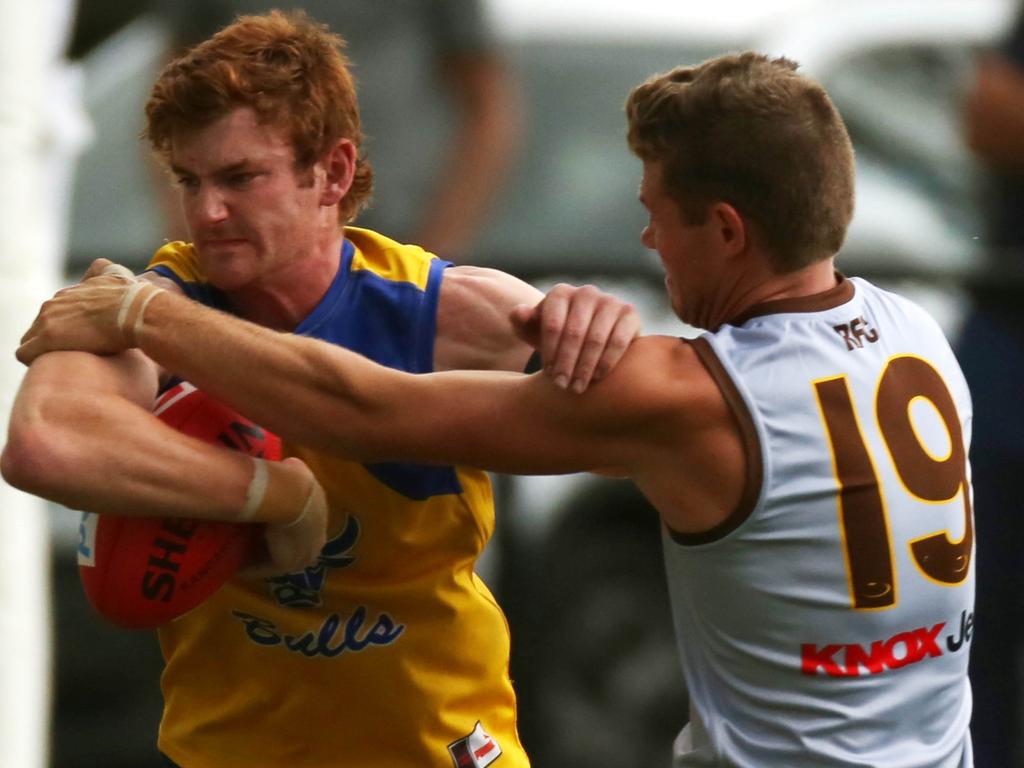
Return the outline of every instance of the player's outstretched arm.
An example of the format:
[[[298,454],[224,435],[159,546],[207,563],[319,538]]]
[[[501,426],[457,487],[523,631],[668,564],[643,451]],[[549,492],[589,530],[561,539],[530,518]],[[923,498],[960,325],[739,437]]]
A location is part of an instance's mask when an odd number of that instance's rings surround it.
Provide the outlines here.
[[[688,390],[667,377],[650,377],[650,370],[669,372],[684,345],[679,340],[659,337],[638,340],[606,380],[582,395],[560,389],[544,376],[492,371],[456,371],[414,376],[384,368],[334,345],[266,329],[169,294],[153,299],[137,339],[143,351],[201,388],[286,439],[361,460],[396,459],[471,464],[501,471],[539,473],[572,471],[601,467],[626,467],[646,456],[645,444],[674,436],[675,413],[686,412],[677,399]]]
[[[528,377],[494,372],[446,373],[414,377],[381,368],[333,345],[271,331],[165,292],[152,297],[141,322],[132,322],[141,293],[126,307],[133,338],[148,356],[279,435],[297,442],[355,458],[401,458],[465,463],[518,472],[555,472],[624,465],[643,456],[642,445],[653,434],[671,434],[674,413],[684,412],[675,399],[688,388],[676,385],[667,368],[682,345],[677,339],[647,340],[634,355],[632,350],[598,388],[582,397],[558,388],[542,376]],[[18,353],[28,361],[40,350],[80,341],[77,329],[83,319],[107,342],[121,333],[109,307],[125,305],[126,287],[108,278],[95,278],[53,299],[51,318],[36,323]],[[76,303],[90,308],[83,315],[75,312]],[[666,377],[650,377],[651,370],[666,372]],[[672,386],[656,386],[662,379]]]
[[[557,285],[546,295],[519,279],[491,268],[455,267],[447,271],[439,302],[434,360],[435,371],[469,369],[522,371],[535,348],[540,352],[544,371],[560,388],[581,392],[605,375],[620,361],[629,344],[639,335],[640,321],[634,306],[592,286]],[[156,292],[149,286],[132,285],[118,276],[118,267],[101,258],[95,262],[80,285],[63,290],[45,304],[17,350],[18,359],[27,364],[46,351],[73,349],[107,355],[134,346],[135,324]],[[174,286],[170,281],[157,282],[158,287]]]

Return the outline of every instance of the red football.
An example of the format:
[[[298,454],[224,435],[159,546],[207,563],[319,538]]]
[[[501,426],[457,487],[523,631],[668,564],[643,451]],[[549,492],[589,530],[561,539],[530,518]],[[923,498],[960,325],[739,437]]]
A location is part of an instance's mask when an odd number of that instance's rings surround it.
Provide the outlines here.
[[[262,548],[262,526],[187,519],[130,517],[84,513],[80,529],[78,560],[80,576],[88,599],[103,618],[125,628],[154,628],[175,619],[203,602],[235,574],[241,565]],[[181,432],[212,443],[218,443],[270,460],[281,460],[280,439],[185,382],[165,392],[154,405],[154,415]]]

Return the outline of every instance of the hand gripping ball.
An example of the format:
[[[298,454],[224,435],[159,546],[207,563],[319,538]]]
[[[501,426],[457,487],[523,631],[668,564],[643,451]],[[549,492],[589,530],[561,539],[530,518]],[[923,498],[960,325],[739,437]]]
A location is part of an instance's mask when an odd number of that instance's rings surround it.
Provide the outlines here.
[[[262,525],[173,518],[127,517],[103,514],[83,513],[78,551],[79,572],[86,596],[101,616],[117,625],[128,628],[154,628],[175,619],[202,603],[232,577],[243,564],[262,550]],[[281,460],[280,439],[185,382],[166,391],[155,403],[154,415],[184,434],[270,460]]]

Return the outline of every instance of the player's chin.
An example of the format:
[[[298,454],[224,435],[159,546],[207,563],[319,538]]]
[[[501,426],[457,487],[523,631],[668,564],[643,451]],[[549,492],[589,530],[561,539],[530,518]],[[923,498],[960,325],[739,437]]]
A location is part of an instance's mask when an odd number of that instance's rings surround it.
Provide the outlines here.
[[[253,258],[237,254],[200,254],[200,258],[204,266],[208,282],[217,289],[228,292],[240,289],[254,281],[258,276],[257,263]]]
[[[224,258],[251,248],[251,243],[247,238],[239,237],[196,237],[193,243],[201,259],[208,258]]]

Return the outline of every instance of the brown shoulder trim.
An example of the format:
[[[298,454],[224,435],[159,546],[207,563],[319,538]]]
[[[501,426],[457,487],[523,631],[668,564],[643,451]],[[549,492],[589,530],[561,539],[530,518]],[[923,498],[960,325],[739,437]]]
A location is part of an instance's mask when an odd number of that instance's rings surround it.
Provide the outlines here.
[[[841,305],[853,298],[855,291],[853,284],[841,274],[836,272],[837,285],[823,292],[806,296],[780,299],[764,302],[751,307],[741,315],[729,321],[728,325],[739,326],[753,318],[767,315],[789,313],[805,313],[825,311]]]
[[[699,337],[689,342],[716,383],[735,418],[743,443],[746,462],[746,470],[743,490],[736,508],[721,522],[708,530],[699,532],[681,532],[668,528],[669,534],[676,543],[683,545],[707,544],[722,538],[733,531],[750,516],[754,509],[761,491],[764,472],[762,452],[753,418],[736,385],[706,338]]]

